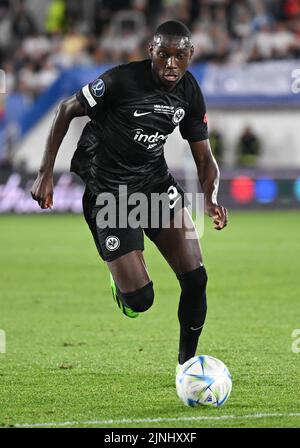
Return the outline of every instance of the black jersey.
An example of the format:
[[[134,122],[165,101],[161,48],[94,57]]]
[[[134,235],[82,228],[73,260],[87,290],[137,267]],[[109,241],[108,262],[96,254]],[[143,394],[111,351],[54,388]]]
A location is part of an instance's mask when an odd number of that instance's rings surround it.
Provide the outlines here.
[[[117,193],[119,185],[127,185],[129,194],[136,191],[149,191],[151,184],[165,181],[168,176],[168,169],[164,156],[164,144],[169,134],[179,125],[181,136],[191,142],[203,140],[208,138],[206,119],[206,109],[202,93],[193,75],[187,71],[181,80],[171,91],[167,91],[154,80],[151,69],[151,59],[118,66],[107,71],[91,83],[83,87],[77,94],[77,98],[84,106],[91,120],[84,128],[71,163],[71,170],[79,175],[94,194],[106,191]]]

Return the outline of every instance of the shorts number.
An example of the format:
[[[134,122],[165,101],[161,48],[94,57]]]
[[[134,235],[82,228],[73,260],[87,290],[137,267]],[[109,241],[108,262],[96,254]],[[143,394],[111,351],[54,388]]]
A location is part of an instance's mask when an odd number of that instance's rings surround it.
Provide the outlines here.
[[[174,201],[175,197],[176,199],[178,195],[178,191],[176,187],[174,186],[170,186],[168,189],[167,193],[170,199],[169,209],[173,209],[177,201]]]

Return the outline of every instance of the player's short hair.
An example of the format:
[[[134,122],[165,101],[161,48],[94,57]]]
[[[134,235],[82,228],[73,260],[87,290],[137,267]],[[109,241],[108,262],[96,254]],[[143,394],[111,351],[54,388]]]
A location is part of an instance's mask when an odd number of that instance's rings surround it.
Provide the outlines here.
[[[169,20],[159,25],[155,31],[154,36],[161,35],[167,35],[176,36],[187,37],[189,40],[191,37],[191,33],[188,27],[183,23],[179,21],[175,20]]]

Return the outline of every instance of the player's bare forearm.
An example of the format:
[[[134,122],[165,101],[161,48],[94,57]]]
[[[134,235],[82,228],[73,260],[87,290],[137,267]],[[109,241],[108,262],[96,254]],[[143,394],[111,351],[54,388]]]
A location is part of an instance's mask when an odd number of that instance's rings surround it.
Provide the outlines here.
[[[63,139],[67,132],[70,124],[73,118],[77,116],[82,116],[86,114],[83,106],[79,103],[75,95],[60,103],[58,108],[49,133],[47,140],[46,147],[41,164],[39,171],[41,173],[46,173],[44,172],[52,173],[55,161],[58,151]]]
[[[72,119],[78,116],[87,115],[84,108],[74,95],[60,103],[53,121],[47,141],[40,168],[36,179],[31,189],[32,198],[37,201],[42,208],[51,208],[53,201],[53,170],[56,157],[63,139],[67,132]]]
[[[205,198],[205,208],[208,215],[212,217],[215,225],[215,229],[220,230],[227,225],[228,216],[227,209],[218,204],[217,199],[219,184],[220,172],[216,161],[213,155],[210,147],[209,140],[204,140],[197,142],[190,142],[191,149],[196,165],[199,179]]]
[[[205,196],[205,204],[208,206],[213,205],[217,205],[217,196],[219,184],[219,175],[220,177],[218,166],[212,154],[208,139],[203,141],[195,142],[191,142],[190,144],[193,156],[196,164],[198,175],[199,181],[201,185],[203,192]]]

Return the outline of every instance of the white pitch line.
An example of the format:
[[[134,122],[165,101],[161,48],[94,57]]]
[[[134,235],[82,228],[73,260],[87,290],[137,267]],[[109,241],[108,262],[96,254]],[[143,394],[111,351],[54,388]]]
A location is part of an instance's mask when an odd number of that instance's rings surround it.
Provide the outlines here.
[[[211,420],[216,421],[231,419],[232,420],[243,419],[241,420],[250,419],[255,419],[277,417],[300,417],[300,413],[256,413],[258,414],[238,415],[208,416],[189,416],[187,417],[183,416],[171,418],[127,419],[125,418],[117,420],[102,420],[86,421],[76,422],[78,421],[60,422],[37,423],[31,424],[15,424],[12,426],[21,428],[30,427],[56,427],[86,425],[98,425],[100,426],[105,425],[122,424],[145,423],[161,423],[187,421],[207,421]]]

